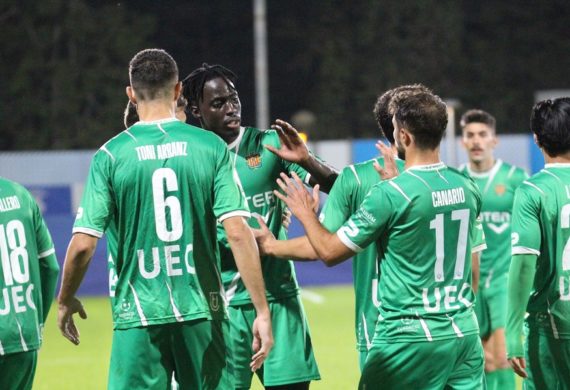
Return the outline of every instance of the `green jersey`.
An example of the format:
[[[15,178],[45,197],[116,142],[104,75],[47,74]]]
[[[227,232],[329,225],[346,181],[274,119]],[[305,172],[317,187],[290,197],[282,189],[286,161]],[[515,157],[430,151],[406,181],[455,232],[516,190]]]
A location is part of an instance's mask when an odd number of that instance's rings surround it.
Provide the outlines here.
[[[538,256],[537,265],[533,288],[527,308],[533,319],[537,319],[536,323],[541,331],[555,338],[570,339],[570,164],[546,164],[544,169],[523,183],[516,192],[513,210],[512,235],[512,255],[529,254]]]
[[[185,124],[174,118],[152,122],[139,122],[110,140],[99,149],[93,159],[81,204],[73,230],[99,237],[107,233],[110,271],[112,309],[115,329],[122,329],[203,318],[223,317],[225,313],[219,271],[219,253],[216,237],[217,221],[238,215],[250,217],[243,195],[238,186],[225,143],[213,133]]]
[[[472,172],[467,164],[459,169],[469,175],[477,184],[482,194],[483,200],[481,215],[488,248],[482,253],[480,263],[480,276],[482,284],[489,284],[491,279],[499,277],[508,273],[510,261],[510,236],[511,212],[513,208],[514,193],[518,187],[528,176],[524,170],[504,162],[498,159],[490,171],[483,173]]]
[[[380,300],[379,313],[373,344],[392,342],[411,342],[440,340],[478,333],[478,324],[472,309],[474,296],[471,286],[471,255],[482,244],[476,243],[478,217],[481,206],[481,195],[474,182],[456,170],[439,164],[411,167],[392,180],[380,182],[373,187],[358,210],[336,233],[341,241],[356,253],[375,241],[383,256],[378,291]]]
[[[55,252],[51,237],[42,217],[38,206],[31,194],[21,186],[11,181],[0,178],[0,291],[1,295],[0,310],[0,355],[36,350],[40,347],[42,339],[42,331],[45,315],[53,298],[53,293],[43,304],[41,272],[43,267],[42,263]]]
[[[285,161],[266,149],[263,145],[271,145],[280,149],[280,143],[278,135],[274,130],[261,131],[250,127],[242,127],[236,140],[227,146],[232,153],[232,160],[246,196],[247,202],[252,214],[261,216],[272,233],[279,239],[286,239],[286,232],[282,225],[282,217],[284,204],[274,196],[273,191],[279,188],[276,182],[281,172],[289,173],[295,171],[303,181],[308,182],[310,175],[298,165]],[[293,262],[262,255],[261,262],[262,270],[266,288],[266,296],[269,301],[298,295],[298,287]],[[250,297],[242,281],[226,238],[225,231],[218,226],[218,236],[222,261],[222,275],[227,299],[232,307],[251,303]],[[252,217],[249,221],[251,227],[259,227],[256,219]]]
[[[378,296],[379,262],[384,255],[380,252],[374,242],[353,257],[353,281],[355,293],[355,326],[357,345],[358,350],[364,351],[370,349],[378,316]],[[340,173],[331,190],[321,213],[320,219],[324,227],[333,232],[338,230],[358,208],[371,188],[380,181],[380,177],[372,164],[376,161],[383,165],[383,157],[345,167]],[[396,160],[397,167],[402,172],[404,165],[404,161]]]

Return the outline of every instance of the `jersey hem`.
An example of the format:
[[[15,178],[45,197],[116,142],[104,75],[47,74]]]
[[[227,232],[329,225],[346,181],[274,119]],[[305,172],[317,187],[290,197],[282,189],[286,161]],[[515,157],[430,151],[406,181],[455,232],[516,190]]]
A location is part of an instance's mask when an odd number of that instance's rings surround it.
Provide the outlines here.
[[[266,293],[266,298],[268,302],[274,302],[280,300],[292,298],[296,297],[300,295],[299,288],[298,290],[278,295],[267,295]],[[232,300],[229,304],[230,307],[235,307],[248,305],[252,304],[251,298],[243,298],[236,301]]]
[[[488,248],[486,244],[482,244],[477,246],[473,248],[472,249],[472,254],[480,252]]]
[[[341,229],[339,229],[336,234],[342,243],[350,249],[356,253],[362,252],[363,250],[364,249],[360,247],[351,241]]]
[[[540,251],[535,249],[521,246],[515,246],[517,247],[512,247],[512,255],[525,254],[530,254],[539,256],[540,255]]]
[[[55,253],[55,249],[53,246],[51,249],[45,250],[45,251],[38,254],[38,258],[41,259],[46,257],[50,255]]]
[[[30,345],[25,345],[27,346],[27,350],[23,349],[21,344],[19,342],[17,345],[11,348],[6,348],[6,346],[2,346],[4,347],[3,354],[0,355],[0,357],[3,357],[10,354],[19,353],[32,352],[40,349],[41,345],[41,343],[34,344]]]
[[[136,321],[122,322],[117,322],[113,321],[113,330],[124,330],[133,328],[146,327],[156,325],[164,325],[174,323],[180,323],[200,319],[212,320],[212,315],[208,312],[205,311],[197,313],[182,315],[182,321],[177,320],[177,318],[173,315],[168,317],[164,317],[151,319],[146,319],[147,324],[142,326],[141,320],[137,319]],[[227,315],[224,314],[224,319],[227,319]]]
[[[219,217],[218,220],[221,222],[228,218],[238,216],[242,216],[247,218],[251,218],[251,214],[249,211],[241,210],[237,210],[235,211],[229,212]]]
[[[401,343],[416,343],[421,342],[430,343],[434,341],[448,340],[451,339],[463,338],[470,335],[476,335],[480,334],[479,329],[474,329],[469,331],[463,331],[461,332],[463,336],[461,337],[454,333],[446,335],[432,336],[432,340],[428,340],[425,336],[413,338],[409,338],[401,337],[403,338],[396,337],[381,339],[373,340],[372,345],[377,346],[388,344]]]

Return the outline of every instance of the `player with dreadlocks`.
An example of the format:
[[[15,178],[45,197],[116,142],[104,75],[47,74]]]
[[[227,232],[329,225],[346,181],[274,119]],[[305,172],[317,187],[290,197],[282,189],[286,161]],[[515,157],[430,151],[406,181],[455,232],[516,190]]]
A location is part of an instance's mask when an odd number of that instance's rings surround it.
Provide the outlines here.
[[[296,172],[307,184],[318,185],[328,192],[337,176],[336,171],[320,161],[311,154],[293,127],[285,121],[277,120],[270,131],[241,126],[241,103],[235,86],[236,76],[232,71],[220,65],[203,64],[183,80],[183,95],[188,101],[188,113],[199,120],[203,128],[212,131],[223,139],[231,152],[235,167],[245,193],[250,210],[261,217],[276,237],[285,238],[281,217],[284,205],[274,197],[273,190],[277,189],[276,180],[281,172]],[[267,389],[308,389],[311,380],[320,379],[319,373],[312,349],[312,344],[292,262],[280,260],[270,256],[264,256],[261,261],[264,278],[266,282],[266,294],[271,310],[275,339],[275,347],[258,373],[259,378]],[[249,294],[245,290],[223,231],[219,228],[218,235],[222,264],[222,277],[229,305],[230,331],[232,337],[236,379],[236,388],[250,388],[252,375],[248,362],[251,358],[251,324],[255,314]],[[249,226],[258,227],[257,221],[251,217]]]

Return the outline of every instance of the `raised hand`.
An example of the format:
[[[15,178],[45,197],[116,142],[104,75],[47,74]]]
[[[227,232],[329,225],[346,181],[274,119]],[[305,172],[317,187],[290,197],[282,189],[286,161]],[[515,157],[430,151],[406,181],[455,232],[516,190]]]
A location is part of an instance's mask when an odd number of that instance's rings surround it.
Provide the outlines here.
[[[378,141],[375,145],[384,159],[384,167],[382,167],[376,160],[373,165],[375,169],[379,174],[382,180],[390,179],[399,175],[399,172],[395,162],[394,154],[393,150],[380,141]]]
[[[318,210],[319,196],[319,187],[317,184],[313,189],[313,193],[311,194],[306,190],[303,183],[296,173],[292,172],[292,179],[283,173],[280,174],[281,178],[277,179],[277,183],[283,192],[284,194],[276,190],[274,192],[275,196],[282,200],[296,217],[300,219],[308,215],[312,215],[316,214],[315,209]]]
[[[296,129],[292,125],[285,121],[277,119],[271,128],[277,131],[282,148],[278,149],[270,145],[264,145],[266,149],[267,149],[281,158],[287,161],[302,164],[310,158],[309,150]]]

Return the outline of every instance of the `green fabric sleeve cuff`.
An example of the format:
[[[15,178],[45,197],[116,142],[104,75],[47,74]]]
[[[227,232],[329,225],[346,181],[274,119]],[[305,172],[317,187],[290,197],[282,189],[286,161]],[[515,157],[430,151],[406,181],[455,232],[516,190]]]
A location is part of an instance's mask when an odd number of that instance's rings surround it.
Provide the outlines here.
[[[508,297],[507,310],[506,333],[506,340],[507,354],[508,358],[517,357],[524,357],[523,336],[523,327],[524,319],[528,302],[533,286],[536,269],[537,255],[513,255],[509,270],[508,285]]]

